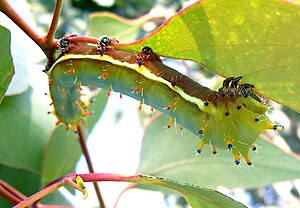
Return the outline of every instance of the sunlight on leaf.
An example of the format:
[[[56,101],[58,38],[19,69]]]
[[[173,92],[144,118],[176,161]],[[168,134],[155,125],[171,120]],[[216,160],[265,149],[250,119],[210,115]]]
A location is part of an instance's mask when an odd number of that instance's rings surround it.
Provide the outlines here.
[[[210,70],[216,72],[224,77],[235,76],[243,76],[242,82],[247,83],[252,83],[255,87],[255,91],[295,110],[300,113],[300,92],[299,71],[300,43],[299,39],[300,29],[300,5],[294,2],[273,0],[251,0],[247,1],[225,0],[221,1],[215,0],[207,0],[198,2],[180,12],[155,31],[139,41],[129,44],[120,44],[117,48],[136,52],[141,50],[142,47],[147,46],[151,47],[153,51],[162,56],[183,59],[188,59],[201,63]]]
[[[169,188],[178,191],[184,197],[191,207],[197,208],[206,207],[212,207],[210,208],[217,207],[245,207],[245,206],[222,194],[214,190],[201,187],[192,185],[185,183],[181,183],[173,180],[169,180],[164,178],[153,177],[153,176],[140,175],[140,177],[133,179],[123,180],[126,181],[131,182],[139,184],[159,186]]]

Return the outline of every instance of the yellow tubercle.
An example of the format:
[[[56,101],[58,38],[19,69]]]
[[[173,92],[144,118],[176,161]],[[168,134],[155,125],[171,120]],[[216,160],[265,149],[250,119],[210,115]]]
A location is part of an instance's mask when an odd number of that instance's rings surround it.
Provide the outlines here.
[[[76,135],[78,132],[78,128],[77,124],[73,123],[72,125],[71,123],[71,126],[73,129]]]
[[[273,124],[265,124],[264,128],[265,126],[265,129],[271,129],[275,130],[280,131],[284,130],[284,126]]]
[[[167,127],[170,128],[173,122],[173,118],[170,118],[169,122],[168,123]]]
[[[217,153],[216,146],[212,145],[212,150],[213,154],[216,154]]]

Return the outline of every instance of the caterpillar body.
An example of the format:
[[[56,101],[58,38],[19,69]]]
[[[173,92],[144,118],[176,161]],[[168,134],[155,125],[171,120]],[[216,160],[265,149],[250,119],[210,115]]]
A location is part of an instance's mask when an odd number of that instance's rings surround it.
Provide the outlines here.
[[[218,91],[214,91],[201,85],[188,77],[165,65],[157,55],[147,46],[138,53],[132,53],[115,49],[109,38],[103,37],[98,44],[76,43],[70,43],[66,48],[64,44],[63,52],[47,71],[51,96],[54,104],[54,113],[58,119],[58,123],[62,122],[68,126],[71,125],[76,133],[78,123],[91,113],[86,111],[87,104],[81,100],[81,86],[87,86],[93,89],[98,88],[108,89],[108,95],[111,90],[127,95],[139,101],[141,109],[142,104],[147,104],[169,116],[170,120],[168,126],[169,128],[174,120],[197,135],[201,139],[197,152],[201,154],[204,144],[210,144],[213,154],[217,154],[217,148],[224,149],[230,149],[234,156],[235,165],[240,164],[241,154],[249,165],[253,164],[249,158],[248,152],[257,149],[253,144],[260,133],[267,129],[282,130],[283,126],[278,125],[270,121],[268,117],[264,114],[268,109],[251,90],[254,86],[250,84],[237,84],[242,77],[224,79],[223,85]]]

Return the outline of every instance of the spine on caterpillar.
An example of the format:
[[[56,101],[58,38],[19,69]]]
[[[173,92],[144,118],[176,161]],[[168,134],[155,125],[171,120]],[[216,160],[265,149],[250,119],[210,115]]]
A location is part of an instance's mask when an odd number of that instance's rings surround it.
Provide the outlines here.
[[[70,125],[77,134],[77,123],[84,121],[86,116],[92,115],[87,110],[88,102],[81,100],[83,85],[93,90],[97,88],[106,89],[108,96],[112,90],[127,95],[139,101],[139,110],[144,103],[162,112],[170,117],[170,122],[166,125],[170,128],[174,120],[195,134],[199,135],[200,143],[197,152],[201,153],[205,144],[209,144],[213,154],[217,154],[217,149],[228,149],[234,154],[234,163],[239,166],[242,155],[248,165],[253,165],[247,153],[257,150],[254,143],[258,136],[266,129],[282,130],[283,126],[271,122],[265,114],[268,108],[252,90],[254,86],[250,84],[238,84],[242,77],[230,77],[224,80],[222,87],[216,91],[211,90],[201,85],[188,77],[165,65],[157,55],[153,52],[151,48],[146,46],[139,53],[132,53],[115,49],[113,46],[116,40],[103,37],[98,44],[76,43],[65,37],[60,40],[58,45],[59,53],[57,60],[52,64],[48,62],[44,71],[49,75],[49,86],[54,109],[51,113],[56,115],[58,119],[57,124],[64,123],[68,129]]]

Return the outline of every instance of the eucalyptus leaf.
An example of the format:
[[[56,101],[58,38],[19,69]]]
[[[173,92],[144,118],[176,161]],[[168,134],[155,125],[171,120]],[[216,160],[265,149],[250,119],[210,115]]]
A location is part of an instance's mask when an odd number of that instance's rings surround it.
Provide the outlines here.
[[[201,63],[210,70],[225,77],[240,76],[244,77],[241,82],[253,84],[257,93],[268,97],[291,108],[300,113],[300,93],[299,70],[300,44],[299,38],[300,30],[300,4],[292,1],[276,0],[250,0],[246,1],[238,0],[207,0],[203,1],[198,1],[175,15],[155,31],[142,39],[130,44],[121,44],[117,48],[138,52],[145,46],[149,46],[160,56],[182,59],[186,59]]]

